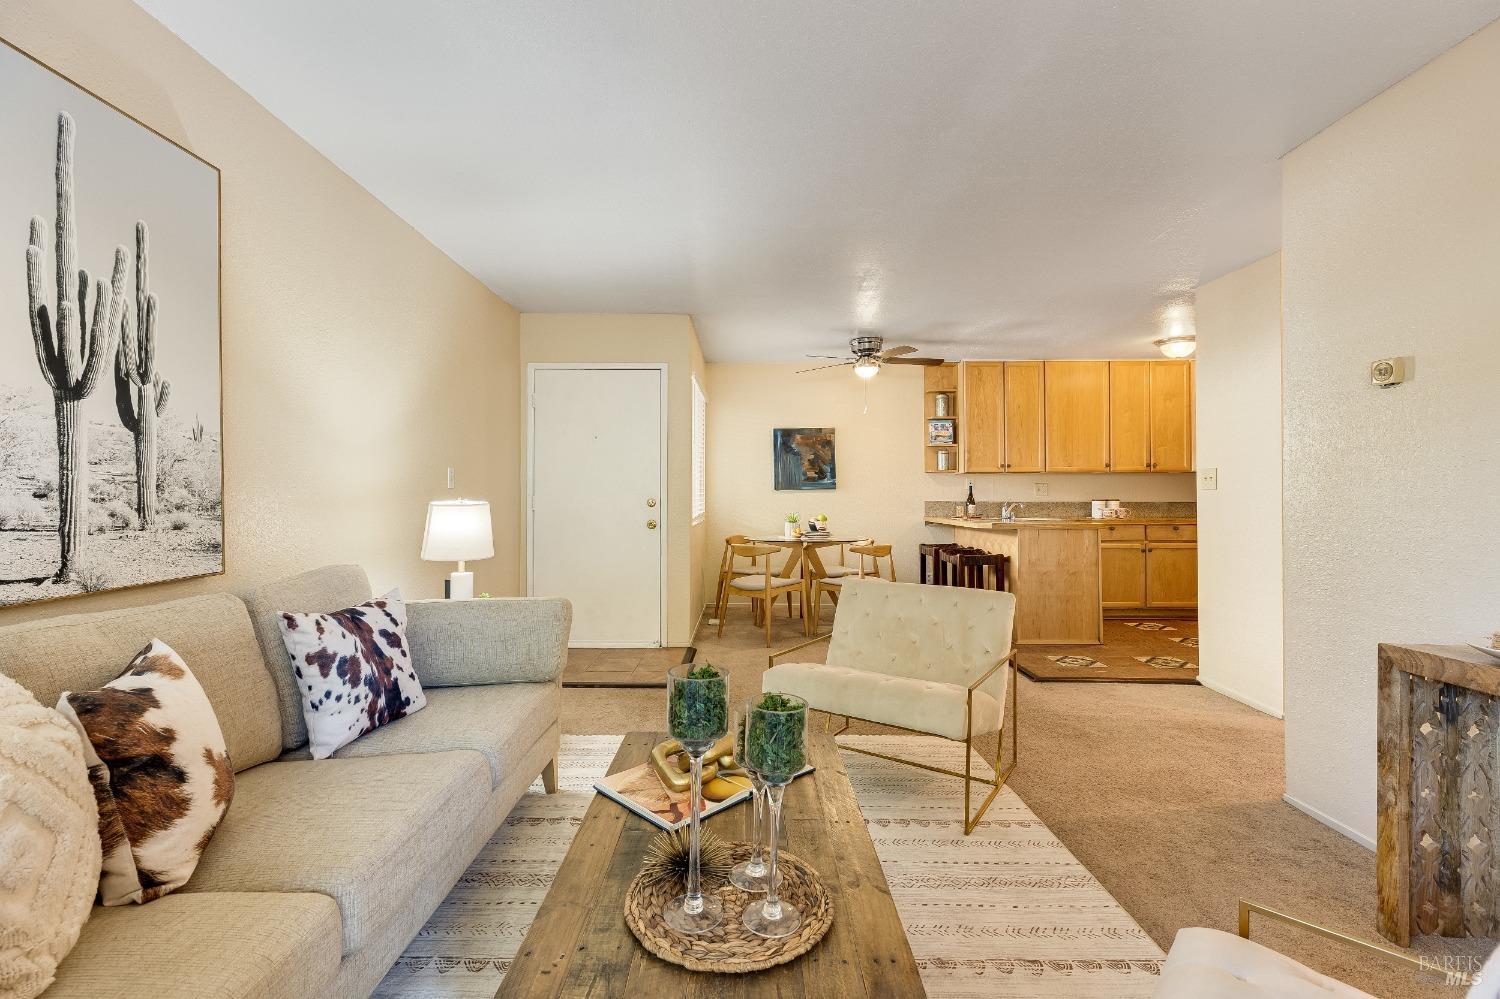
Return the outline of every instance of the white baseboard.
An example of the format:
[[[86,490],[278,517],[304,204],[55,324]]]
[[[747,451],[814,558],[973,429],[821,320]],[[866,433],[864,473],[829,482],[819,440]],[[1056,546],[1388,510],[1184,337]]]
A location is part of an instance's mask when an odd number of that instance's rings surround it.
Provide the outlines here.
[[[1370,850],[1375,851],[1375,841],[1371,838],[1334,819],[1317,809],[1298,800],[1289,794],[1283,794],[1283,799],[1286,803]]]
[[[1230,688],[1221,685],[1204,677],[1200,668],[1198,680],[1200,685],[1278,719],[1284,719],[1284,714],[1280,707],[1273,707],[1254,698],[1246,696]]]

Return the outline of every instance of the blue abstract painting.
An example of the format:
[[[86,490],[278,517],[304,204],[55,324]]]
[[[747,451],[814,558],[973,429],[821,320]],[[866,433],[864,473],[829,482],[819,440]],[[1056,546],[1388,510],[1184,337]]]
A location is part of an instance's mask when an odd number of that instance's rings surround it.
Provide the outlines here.
[[[836,488],[835,433],[834,428],[778,428],[773,430],[773,468],[775,490],[831,490]]]

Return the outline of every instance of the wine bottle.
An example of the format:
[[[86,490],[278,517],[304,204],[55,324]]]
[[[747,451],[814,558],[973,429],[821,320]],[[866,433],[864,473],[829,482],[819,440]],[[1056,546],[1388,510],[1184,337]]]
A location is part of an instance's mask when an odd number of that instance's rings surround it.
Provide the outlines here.
[[[968,489],[965,506],[967,516],[973,518],[978,516],[978,506],[974,494],[972,480],[968,480]]]

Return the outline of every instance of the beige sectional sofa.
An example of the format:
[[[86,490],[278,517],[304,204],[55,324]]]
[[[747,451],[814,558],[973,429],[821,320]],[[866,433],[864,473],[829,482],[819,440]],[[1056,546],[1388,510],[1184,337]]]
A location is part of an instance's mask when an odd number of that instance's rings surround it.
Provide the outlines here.
[[[367,577],[357,566],[334,566],[265,586],[243,596],[213,594],[131,609],[72,615],[0,629],[0,668],[50,707],[64,690],[93,689],[112,679],[148,640],[159,637],[184,656],[215,707],[237,775],[234,801],[189,883],[176,893],[142,906],[96,908],[46,996],[50,999],[166,999],[170,997],[351,997],[368,995],[538,775],[553,783],[559,739],[560,683],[572,613],[566,600],[552,599],[411,602],[407,639],[428,700],[424,709],[344,747],[328,760],[309,760],[300,707],[275,622],[277,611],[334,611],[371,598]]]

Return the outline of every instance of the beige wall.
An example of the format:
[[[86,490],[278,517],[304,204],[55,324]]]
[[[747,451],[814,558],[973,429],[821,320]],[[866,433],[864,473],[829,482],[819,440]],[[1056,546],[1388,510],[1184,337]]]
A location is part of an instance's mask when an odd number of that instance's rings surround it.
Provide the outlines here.
[[[1286,156],[1283,181],[1283,239],[1285,314],[1285,702],[1288,800],[1367,844],[1374,836],[1377,642],[1458,643],[1500,629],[1500,425],[1494,405],[1500,346],[1500,26],[1487,27]],[[1370,385],[1367,366],[1376,357],[1415,356],[1415,377],[1386,391]]]
[[[895,545],[897,578],[916,580],[918,543],[953,539],[951,529],[923,526],[924,501],[964,498],[966,478],[962,475],[925,473],[922,464],[924,439],[922,370],[914,366],[889,366],[865,384],[843,368],[797,375],[800,365],[709,364],[708,513],[709,554],[704,563],[706,593],[713,594],[724,536],[735,533],[780,533],[785,513],[796,511],[805,519],[826,512],[834,532],[850,532]],[[1086,475],[973,475],[978,500],[1085,500],[1111,495],[1126,501],[1193,500],[1192,474]],[[771,430],[776,427],[834,427],[838,486],[833,491],[775,491],[772,485]],[[1035,482],[1048,483],[1047,497],[1033,495]],[[868,385],[868,412],[864,412],[864,384]]]
[[[1197,405],[1196,424],[1197,468],[1217,468],[1217,489],[1197,491],[1200,683],[1274,715],[1282,713],[1281,323],[1281,261],[1278,253],[1199,288],[1196,299],[1198,342],[1196,366]]]
[[[662,363],[668,364],[668,494],[666,498],[668,598],[667,643],[674,646],[690,645],[703,602],[701,588],[702,529],[691,524],[691,375],[702,370],[702,356],[691,317],[680,315],[574,314],[526,314],[520,320],[520,359],[523,371],[528,364],[565,362]],[[519,564],[524,570],[525,553],[519,552]],[[516,462],[524,481],[522,458]]]
[[[361,562],[377,588],[399,585],[412,597],[438,595],[447,567],[418,560],[426,502],[445,493],[445,467],[455,466],[461,493],[494,503],[496,559],[473,563],[478,588],[500,594],[517,592],[519,434],[516,312],[418,234],[132,2],[125,0],[11,0],[0,6],[0,35],[218,166],[222,172],[222,251],[226,576],[0,611],[0,624],[53,614],[149,602],[209,590],[244,587],[261,579],[337,561]]]

